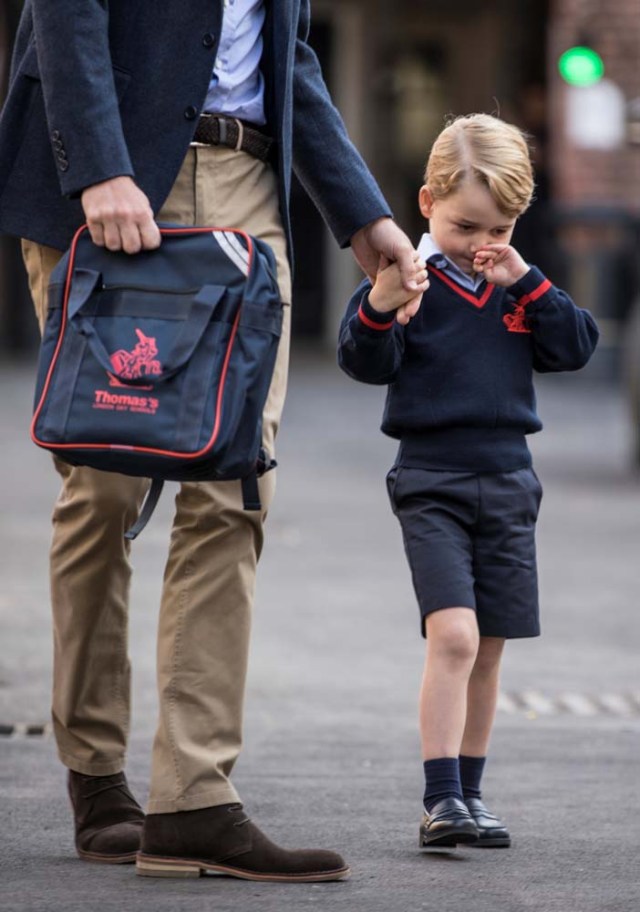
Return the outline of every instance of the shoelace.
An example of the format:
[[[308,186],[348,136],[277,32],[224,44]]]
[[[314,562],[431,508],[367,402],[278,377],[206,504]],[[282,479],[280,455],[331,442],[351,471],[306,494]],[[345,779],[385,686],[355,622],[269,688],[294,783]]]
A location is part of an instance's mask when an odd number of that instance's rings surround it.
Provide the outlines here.
[[[240,827],[250,822],[250,818],[246,815],[243,820],[237,821],[233,823],[234,827]],[[236,804],[231,806],[226,810],[230,813],[234,811],[242,811],[242,804]]]

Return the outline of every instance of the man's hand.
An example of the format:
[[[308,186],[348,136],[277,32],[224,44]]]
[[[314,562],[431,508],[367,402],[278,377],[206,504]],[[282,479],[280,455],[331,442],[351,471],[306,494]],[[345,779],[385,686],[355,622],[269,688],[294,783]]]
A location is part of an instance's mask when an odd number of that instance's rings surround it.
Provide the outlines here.
[[[402,325],[406,325],[419,309],[422,295],[427,289],[429,285],[426,275],[426,267],[406,235],[391,218],[385,217],[366,225],[352,236],[351,245],[353,253],[360,266],[374,285],[381,256],[398,265],[404,289],[413,294],[409,301],[397,309],[396,318]]]
[[[523,278],[529,270],[529,267],[520,255],[513,247],[503,244],[490,244],[479,248],[474,257],[473,267],[476,272],[482,273],[488,282],[503,287],[508,287]]]
[[[142,250],[151,250],[160,246],[161,236],[147,197],[137,186],[131,177],[120,176],[86,188],[81,195],[81,202],[92,239],[97,246],[104,246],[113,251],[122,250],[129,254],[135,254]]]
[[[381,313],[391,313],[410,303],[415,297],[414,292],[408,292],[402,283],[402,277],[398,262],[390,263],[386,256],[380,255],[379,267],[374,284],[369,294],[369,303],[373,309]]]

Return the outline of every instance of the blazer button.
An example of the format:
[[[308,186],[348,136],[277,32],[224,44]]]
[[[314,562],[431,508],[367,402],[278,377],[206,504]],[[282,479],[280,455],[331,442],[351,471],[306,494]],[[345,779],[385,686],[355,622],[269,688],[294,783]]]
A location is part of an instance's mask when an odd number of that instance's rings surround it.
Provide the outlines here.
[[[215,36],[210,33],[206,33],[202,39],[202,43],[206,48],[210,48],[214,46],[215,42]]]
[[[69,167],[69,163],[65,158],[64,160],[60,160],[58,166],[61,171],[65,172]]]
[[[54,130],[51,134],[51,138],[55,143],[55,141],[59,141],[61,138],[61,134],[59,130]]]
[[[57,150],[61,150],[63,147],[63,143],[61,139],[54,139],[52,145],[53,143],[53,147]]]
[[[192,120],[196,118],[198,114],[198,108],[192,105],[190,105],[185,109],[184,113],[184,117],[188,120]]]

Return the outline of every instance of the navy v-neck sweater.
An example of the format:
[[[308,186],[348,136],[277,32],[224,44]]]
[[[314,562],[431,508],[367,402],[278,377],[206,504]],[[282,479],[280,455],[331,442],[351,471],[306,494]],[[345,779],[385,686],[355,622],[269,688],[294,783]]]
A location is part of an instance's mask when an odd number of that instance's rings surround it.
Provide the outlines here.
[[[461,287],[449,276],[430,265],[430,287],[424,295],[417,315],[403,328],[392,314],[381,314],[372,308],[367,297],[372,285],[365,279],[352,297],[340,328],[339,364],[353,378],[366,383],[389,384],[382,424],[382,432],[401,441],[398,462],[405,466],[479,472],[511,471],[532,464],[525,436],[542,428],[536,409],[532,370],[543,372],[576,370],[585,365],[597,345],[598,329],[590,312],[578,308],[566,293],[552,285],[535,266],[518,283],[506,288],[483,283],[475,293]]]

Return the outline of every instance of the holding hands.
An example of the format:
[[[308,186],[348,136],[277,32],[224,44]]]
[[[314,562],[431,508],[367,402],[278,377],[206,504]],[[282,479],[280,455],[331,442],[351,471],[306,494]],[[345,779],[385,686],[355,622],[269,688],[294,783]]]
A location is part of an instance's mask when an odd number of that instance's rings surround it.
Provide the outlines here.
[[[403,281],[403,277],[399,264],[395,262],[390,262],[384,255],[380,255],[378,269],[371,292],[369,294],[369,303],[375,310],[381,313],[396,311],[399,324],[406,325],[418,309],[422,293],[428,288],[427,270],[418,253],[413,251],[413,264],[415,280],[420,292],[417,297],[415,290],[408,291]],[[405,307],[410,304],[410,308]]]
[[[475,271],[483,274],[488,283],[504,287],[510,286],[521,279],[529,271],[529,267],[517,251],[511,246],[504,244],[488,244],[479,248],[475,254],[473,265]]]
[[[382,299],[379,306],[372,304],[379,312],[396,311],[396,319],[402,325],[406,325],[419,309],[423,292],[428,288],[426,266],[406,235],[390,217],[382,217],[366,225],[353,235],[350,241],[354,256],[374,287],[378,285],[383,270],[392,269],[391,274],[384,279],[384,289],[378,297]],[[392,301],[387,298],[388,291],[393,294]]]

